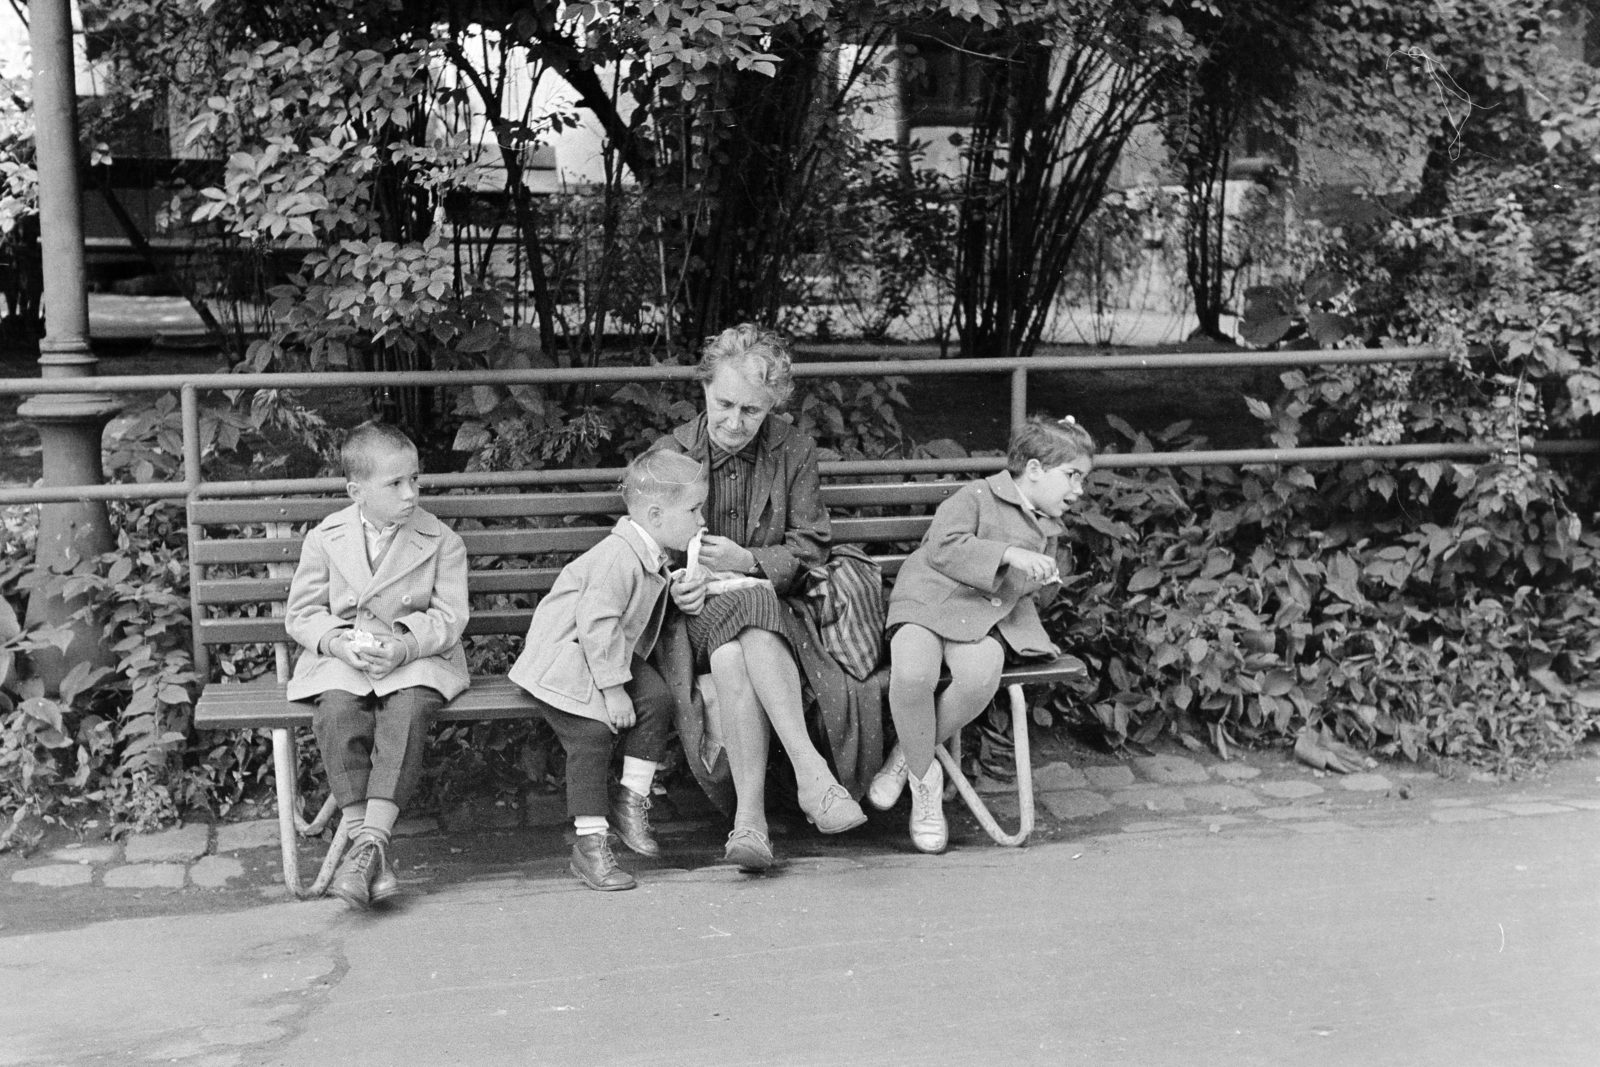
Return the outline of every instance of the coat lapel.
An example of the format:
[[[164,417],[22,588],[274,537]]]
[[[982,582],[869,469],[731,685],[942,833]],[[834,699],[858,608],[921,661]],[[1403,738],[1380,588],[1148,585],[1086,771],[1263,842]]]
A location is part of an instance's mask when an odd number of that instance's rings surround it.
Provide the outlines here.
[[[331,562],[353,589],[365,589],[373,579],[373,574],[367,559],[358,506],[353,504],[334,515],[336,522],[328,528],[326,536]]]
[[[780,503],[772,500],[776,484],[783,438],[788,425],[770,411],[762,427],[760,443],[752,476],[751,500],[754,506],[748,509],[745,517],[746,527],[742,544],[753,545],[758,543],[758,533],[770,506],[775,509]]]
[[[412,573],[421,562],[437,552],[442,526],[438,519],[419,509],[413,513],[407,524],[395,533],[394,538],[372,578],[369,593],[375,592]]]
[[[1014,480],[1008,471],[1002,471],[990,476],[986,480],[996,498],[1012,506],[1026,525],[1044,538],[1057,537],[1064,531],[1064,527],[1059,521],[1042,514],[1037,514],[1028,506]]]

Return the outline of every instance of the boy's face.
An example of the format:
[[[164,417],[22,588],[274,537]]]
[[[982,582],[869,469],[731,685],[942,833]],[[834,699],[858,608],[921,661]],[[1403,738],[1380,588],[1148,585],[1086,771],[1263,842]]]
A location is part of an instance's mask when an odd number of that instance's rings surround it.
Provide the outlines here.
[[[1030,460],[1018,482],[1019,488],[1036,509],[1053,518],[1060,518],[1071,504],[1083,495],[1085,481],[1092,468],[1092,458],[1081,457],[1055,467],[1046,468],[1037,460]]]
[[[703,483],[689,487],[676,501],[669,503],[651,501],[642,509],[645,513],[642,523],[661,547],[683,552],[695,534],[704,527],[703,507],[709,488]],[[636,521],[641,521],[639,515],[634,515]]]
[[[379,455],[370,477],[349,482],[347,488],[350,497],[359,504],[364,518],[381,529],[391,524],[405,522],[415,508],[419,493],[418,487],[419,471],[416,451],[394,449]]]

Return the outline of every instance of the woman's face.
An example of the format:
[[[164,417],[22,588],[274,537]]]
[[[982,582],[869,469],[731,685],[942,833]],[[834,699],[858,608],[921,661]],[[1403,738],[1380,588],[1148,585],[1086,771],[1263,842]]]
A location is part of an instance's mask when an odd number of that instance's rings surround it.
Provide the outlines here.
[[[731,452],[739,451],[753,439],[774,405],[765,385],[751,379],[743,363],[726,363],[718,367],[705,389],[705,403],[710,437],[720,447]]]

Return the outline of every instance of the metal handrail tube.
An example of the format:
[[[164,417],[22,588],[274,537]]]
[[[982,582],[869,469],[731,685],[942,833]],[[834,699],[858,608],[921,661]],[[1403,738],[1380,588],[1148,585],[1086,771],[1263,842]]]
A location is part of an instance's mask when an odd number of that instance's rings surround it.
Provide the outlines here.
[[[1251,449],[1102,454],[1095,459],[1097,468],[1118,470],[1163,467],[1235,466],[1346,462],[1361,460],[1391,461],[1479,460],[1519,450],[1516,445],[1465,442],[1428,444],[1332,446],[1291,449]],[[427,475],[420,479],[424,488],[437,491],[464,488],[613,484],[620,479],[622,468],[590,468],[586,469]],[[170,482],[70,487],[28,487],[0,490],[0,505],[63,502],[85,499],[120,500],[184,500],[192,493],[186,483]],[[820,463],[820,472],[825,478],[915,473],[986,473],[1004,467],[1004,457],[988,456],[949,459],[842,461]],[[346,484],[340,478],[205,482],[192,489],[197,498],[340,493]],[[1600,454],[1600,440],[1552,440],[1523,444],[1520,451],[1538,456]]]
[[[79,379],[0,379],[0,394],[164,392],[190,387],[208,391],[263,389],[321,389],[493,385],[529,385],[692,380],[694,367],[674,366],[457,371],[285,372],[254,374],[180,374],[109,376]],[[963,373],[1066,373],[1083,371],[1254,368],[1427,362],[1449,358],[1449,351],[1441,348],[1411,348],[1253,352],[1180,353],[982,359],[908,360],[890,359],[796,364],[793,369],[796,378],[931,375]],[[881,351],[890,356],[898,350],[887,348]]]

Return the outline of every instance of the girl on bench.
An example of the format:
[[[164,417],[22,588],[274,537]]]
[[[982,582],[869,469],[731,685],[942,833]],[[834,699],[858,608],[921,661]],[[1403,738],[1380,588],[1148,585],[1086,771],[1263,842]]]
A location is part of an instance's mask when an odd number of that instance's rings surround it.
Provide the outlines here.
[[[943,770],[934,757],[934,745],[948,740],[986,708],[997,691],[1007,651],[1027,657],[1059,654],[1041,624],[1035,600],[1043,590],[1052,595],[1060,579],[1055,552],[1065,510],[1082,495],[1096,449],[1094,438],[1070,417],[1059,421],[1034,415],[1010,443],[1007,470],[965,486],[939,506],[919,548],[906,561],[893,588],[887,618],[891,652],[890,709],[899,740],[867,792],[868,802],[881,811],[893,807],[907,783],[911,788],[910,834],[916,849],[933,854],[945,850],[949,829],[942,810]],[[951,681],[935,701],[942,666],[948,666]]]

